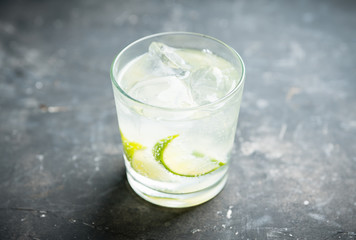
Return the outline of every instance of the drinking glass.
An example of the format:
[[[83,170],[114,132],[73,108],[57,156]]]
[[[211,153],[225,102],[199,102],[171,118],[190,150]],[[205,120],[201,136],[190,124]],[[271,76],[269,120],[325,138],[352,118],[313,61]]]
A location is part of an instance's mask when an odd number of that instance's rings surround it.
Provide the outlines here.
[[[236,51],[221,41],[202,34],[182,32],[170,32],[147,36],[132,43],[122,50],[113,61],[111,69],[111,77],[119,126],[123,148],[123,152],[128,182],[134,191],[145,200],[161,206],[178,208],[194,206],[210,200],[222,190],[227,180],[229,166],[231,161],[231,152],[234,146],[234,141],[245,77],[245,69],[243,61]],[[170,79],[160,78],[150,80],[150,75],[143,72],[158,67],[154,64],[145,62],[145,57],[149,49],[154,47],[156,43],[157,49],[168,49],[167,53],[157,53],[171,70],[159,74],[167,74]],[[175,97],[183,97],[178,92],[182,86],[196,99],[193,104],[174,106]],[[178,55],[170,55],[171,49],[177,49],[181,56],[196,56],[189,58],[195,67],[186,67],[187,63],[182,63]],[[220,83],[216,73],[218,65],[229,66],[228,73],[223,78],[223,87]],[[216,66],[205,66],[207,63],[216,61]],[[160,98],[161,104],[155,104],[154,97]],[[139,89],[143,92],[134,94],[134,89]],[[170,87],[176,90],[170,89],[168,93],[164,92]],[[229,91],[223,89],[228,85]],[[203,59],[211,57],[215,60]],[[203,100],[199,99],[202,95]]]

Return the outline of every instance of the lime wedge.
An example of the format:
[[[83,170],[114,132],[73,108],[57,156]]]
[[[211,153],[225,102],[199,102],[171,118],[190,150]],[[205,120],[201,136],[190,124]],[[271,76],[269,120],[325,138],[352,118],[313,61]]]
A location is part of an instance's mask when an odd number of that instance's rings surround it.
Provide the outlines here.
[[[145,149],[145,147],[140,144],[136,142],[133,142],[129,141],[121,132],[121,136],[123,145],[123,149],[128,161],[132,161],[133,156],[136,151],[138,150]]]
[[[210,173],[226,164],[215,159],[209,157],[199,152],[186,153],[179,144],[179,140],[176,144],[176,141],[178,140],[172,141],[180,135],[173,135],[161,140],[157,142],[153,148],[153,155],[156,161],[160,163],[170,172],[177,175],[188,177],[195,177],[203,175]]]

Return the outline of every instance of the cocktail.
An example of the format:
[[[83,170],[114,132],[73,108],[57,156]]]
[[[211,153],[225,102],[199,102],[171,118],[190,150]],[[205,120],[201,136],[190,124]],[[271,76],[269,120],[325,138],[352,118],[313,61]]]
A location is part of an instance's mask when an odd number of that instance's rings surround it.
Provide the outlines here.
[[[146,37],[131,44],[121,51],[112,64],[111,76],[123,149],[128,182],[135,192],[143,198],[155,204],[168,207],[188,207],[202,203],[212,198],[220,192],[226,183],[231,152],[233,147],[245,75],[244,65],[240,56],[230,47],[216,39],[201,34],[176,32],[177,33],[162,33]]]

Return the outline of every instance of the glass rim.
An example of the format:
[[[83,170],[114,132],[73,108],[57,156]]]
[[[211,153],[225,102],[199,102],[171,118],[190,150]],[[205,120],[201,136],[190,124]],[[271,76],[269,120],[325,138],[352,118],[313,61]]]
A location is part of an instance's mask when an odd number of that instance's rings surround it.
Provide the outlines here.
[[[111,65],[110,72],[111,81],[116,88],[127,98],[141,105],[147,106],[153,108],[165,111],[173,111],[180,112],[196,110],[211,107],[225,101],[235,94],[238,90],[242,88],[245,78],[245,66],[243,61],[240,55],[231,47],[222,41],[213,37],[203,34],[191,32],[178,31],[176,32],[163,32],[150,35],[141,38],[131,43],[121,50],[114,60]],[[241,76],[239,80],[237,85],[223,97],[216,100],[216,101],[196,106],[184,108],[177,108],[163,107],[150,104],[141,101],[137,99],[132,97],[121,88],[114,75],[114,66],[116,66],[116,63],[125,52],[130,48],[138,43],[151,38],[162,36],[165,35],[189,35],[198,37],[207,38],[216,42],[228,49],[239,60],[242,69]]]

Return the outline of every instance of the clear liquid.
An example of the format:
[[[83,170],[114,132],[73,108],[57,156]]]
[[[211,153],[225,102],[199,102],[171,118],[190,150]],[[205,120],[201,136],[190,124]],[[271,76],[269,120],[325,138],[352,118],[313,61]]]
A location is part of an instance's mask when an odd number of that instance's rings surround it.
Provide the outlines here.
[[[138,143],[144,147],[136,157],[135,163],[125,155],[125,163],[130,184],[139,195],[149,201],[159,205],[174,207],[192,206],[208,200],[217,194],[225,184],[231,152],[233,145],[236,126],[241,97],[222,103],[217,107],[180,111],[180,109],[186,109],[213,102],[224,96],[236,86],[239,73],[229,62],[208,52],[186,49],[181,49],[176,52],[189,64],[190,70],[196,75],[201,72],[193,70],[212,66],[224,73],[224,82],[222,86],[212,90],[208,88],[200,92],[199,87],[204,88],[204,82],[193,83],[192,73],[189,79],[177,75],[163,76],[158,76],[152,73],[152,64],[148,62],[149,55],[145,54],[133,60],[125,66],[118,78],[118,83],[131,97],[149,105],[166,108],[173,108],[179,111],[158,109],[122,98],[119,92],[114,90],[120,129],[124,137],[132,142]],[[178,175],[168,170],[152,156],[152,150],[158,141],[176,134],[180,135],[170,143],[171,147],[179,146],[179,157],[184,158],[193,152],[198,152],[217,160],[224,165],[209,173],[191,177]],[[183,174],[185,169],[179,169]],[[201,102],[200,96],[204,98]],[[211,83],[212,87],[216,83]],[[192,85],[195,89],[191,90]]]

